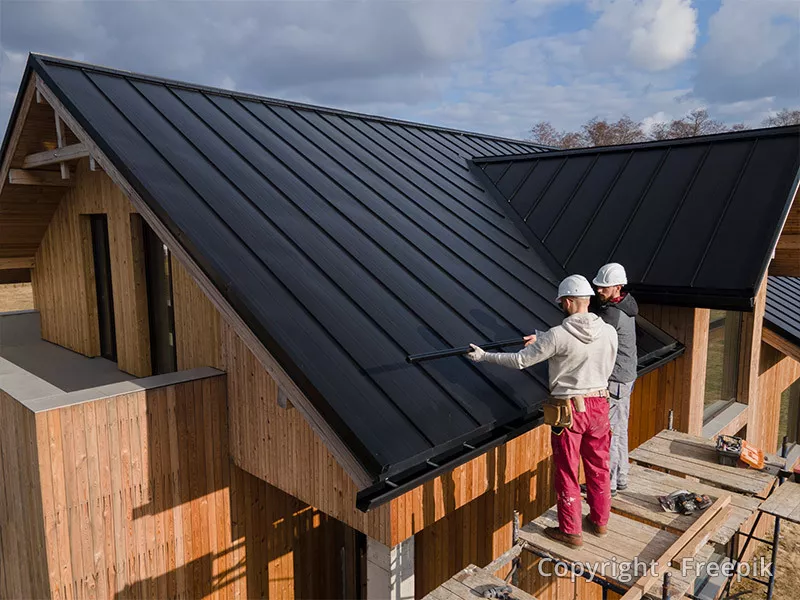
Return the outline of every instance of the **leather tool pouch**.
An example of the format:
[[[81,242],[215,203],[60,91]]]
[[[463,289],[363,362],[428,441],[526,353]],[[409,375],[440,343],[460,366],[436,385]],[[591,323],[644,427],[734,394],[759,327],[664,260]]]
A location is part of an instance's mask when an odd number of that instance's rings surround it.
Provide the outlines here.
[[[583,413],[586,412],[585,396],[575,396],[571,398],[575,411],[579,413]]]
[[[550,397],[543,406],[544,418],[545,424],[555,427],[560,427],[569,428],[572,424],[572,406],[569,399],[555,398]]]

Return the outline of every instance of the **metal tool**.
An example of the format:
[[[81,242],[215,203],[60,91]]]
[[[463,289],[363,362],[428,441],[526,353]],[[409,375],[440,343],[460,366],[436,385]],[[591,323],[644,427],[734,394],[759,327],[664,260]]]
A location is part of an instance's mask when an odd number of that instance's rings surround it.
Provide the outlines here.
[[[463,355],[472,351],[471,346],[463,346],[446,350],[435,351],[424,353],[408,355],[406,359],[408,363],[414,363],[423,361]],[[524,338],[515,338],[513,339],[482,343],[477,343],[478,346],[485,350],[492,350],[510,346],[524,345],[525,341]]]

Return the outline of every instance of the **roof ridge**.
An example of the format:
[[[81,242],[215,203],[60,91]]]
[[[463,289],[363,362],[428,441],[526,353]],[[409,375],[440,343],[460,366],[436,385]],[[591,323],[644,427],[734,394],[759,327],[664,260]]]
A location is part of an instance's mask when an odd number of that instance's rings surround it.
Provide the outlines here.
[[[800,125],[788,125],[776,127],[765,127],[745,130],[733,131],[690,137],[686,137],[663,140],[650,140],[626,144],[560,149],[550,149],[546,152],[537,152],[479,157],[472,159],[477,163],[486,163],[523,160],[533,158],[554,158],[566,156],[600,153],[625,152],[635,150],[655,149],[668,147],[707,143],[753,139],[761,137],[773,137],[800,133]]]
[[[354,111],[277,98],[198,84],[109,67],[92,63],[68,59],[52,55],[30,52],[30,60],[38,60],[57,64],[67,67],[89,69],[102,73],[164,84],[188,90],[244,99],[256,100],[266,104],[319,112],[380,122],[414,127],[422,129],[445,132],[522,145],[535,149],[549,150],[550,148],[530,141],[430,124]]]

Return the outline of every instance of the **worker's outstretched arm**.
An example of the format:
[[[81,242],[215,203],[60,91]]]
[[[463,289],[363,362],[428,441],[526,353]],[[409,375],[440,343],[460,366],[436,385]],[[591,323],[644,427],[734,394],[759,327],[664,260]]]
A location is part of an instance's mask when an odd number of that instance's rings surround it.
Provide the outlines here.
[[[503,353],[485,352],[480,347],[471,344],[473,350],[465,356],[475,362],[488,362],[515,369],[523,369],[544,361],[553,356],[556,351],[555,335],[550,331],[537,334],[536,341],[532,344],[515,353]]]

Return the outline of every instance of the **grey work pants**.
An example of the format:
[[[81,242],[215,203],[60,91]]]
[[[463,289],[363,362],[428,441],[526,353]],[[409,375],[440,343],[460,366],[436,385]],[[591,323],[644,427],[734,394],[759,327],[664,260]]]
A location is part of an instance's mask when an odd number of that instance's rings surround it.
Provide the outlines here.
[[[610,449],[610,486],[612,491],[616,490],[618,486],[624,487],[628,485],[629,462],[628,451],[628,427],[630,408],[630,399],[634,382],[628,383],[609,382],[609,419],[612,433]]]

